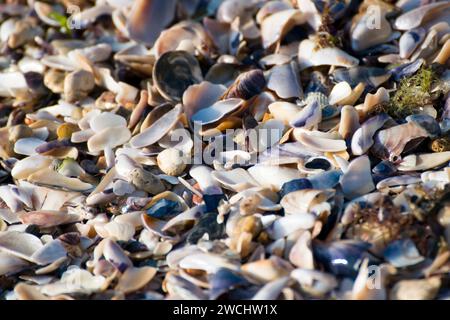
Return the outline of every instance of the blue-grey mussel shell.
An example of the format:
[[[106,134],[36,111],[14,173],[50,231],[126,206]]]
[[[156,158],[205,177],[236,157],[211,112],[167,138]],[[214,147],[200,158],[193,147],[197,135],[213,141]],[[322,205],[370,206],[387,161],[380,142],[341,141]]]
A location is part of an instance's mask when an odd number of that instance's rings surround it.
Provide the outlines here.
[[[367,250],[371,247],[371,243],[355,240],[343,240],[329,243],[313,243],[313,252],[315,260],[324,266],[327,271],[335,275],[340,276],[355,277],[364,258],[370,258],[370,255]]]
[[[243,277],[235,272],[225,268],[220,268],[217,272],[210,275],[209,277],[210,291],[209,290],[210,299],[216,299],[225,293],[238,287],[241,287],[249,284],[249,282]]]
[[[340,82],[344,81],[348,82],[351,87],[355,87],[357,85],[362,82],[367,86],[372,88],[376,88],[389,79],[391,75],[389,72],[382,68],[357,66],[346,69],[343,68],[335,70],[332,75],[336,82]]]
[[[209,240],[219,239],[223,237],[225,232],[224,225],[225,227],[225,223],[217,224],[217,213],[210,212],[204,214],[199,220],[197,224],[193,227],[187,239],[187,243],[195,244],[203,237],[206,232],[209,236]]]

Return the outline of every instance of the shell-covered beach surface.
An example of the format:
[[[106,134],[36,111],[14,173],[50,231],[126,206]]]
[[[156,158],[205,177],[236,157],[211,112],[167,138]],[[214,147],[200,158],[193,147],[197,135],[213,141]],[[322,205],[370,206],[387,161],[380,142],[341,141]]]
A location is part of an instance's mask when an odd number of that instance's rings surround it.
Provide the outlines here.
[[[332,299],[450,299],[450,69],[450,1],[414,0],[273,0],[61,0],[49,1],[3,0],[0,9],[0,299],[108,299],[280,299],[287,300]]]

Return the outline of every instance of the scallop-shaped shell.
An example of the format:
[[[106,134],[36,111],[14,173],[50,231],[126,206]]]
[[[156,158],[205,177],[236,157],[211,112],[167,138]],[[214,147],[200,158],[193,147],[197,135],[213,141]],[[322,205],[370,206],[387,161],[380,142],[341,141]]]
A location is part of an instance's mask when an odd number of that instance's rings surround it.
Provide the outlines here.
[[[153,71],[153,76],[154,82],[159,93],[165,98],[171,101],[180,102],[185,90],[192,84],[200,83],[203,79],[198,60],[186,51],[170,51],[163,54],[156,62]]]

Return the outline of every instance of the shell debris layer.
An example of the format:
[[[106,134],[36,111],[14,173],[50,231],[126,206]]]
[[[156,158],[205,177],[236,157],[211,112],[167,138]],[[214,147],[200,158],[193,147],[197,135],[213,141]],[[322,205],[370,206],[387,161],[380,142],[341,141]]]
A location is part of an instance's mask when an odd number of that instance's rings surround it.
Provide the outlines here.
[[[450,1],[402,0],[269,0],[70,0],[40,1],[12,0],[0,6],[0,299],[15,300],[38,299],[127,299],[276,299],[287,300],[450,299]],[[368,277],[374,269],[378,277],[376,290],[368,287]]]

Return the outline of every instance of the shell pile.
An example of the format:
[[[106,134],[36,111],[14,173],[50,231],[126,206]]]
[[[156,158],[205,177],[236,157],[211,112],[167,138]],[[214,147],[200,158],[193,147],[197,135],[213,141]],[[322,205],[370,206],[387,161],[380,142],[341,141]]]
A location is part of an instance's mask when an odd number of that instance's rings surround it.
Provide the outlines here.
[[[47,1],[5,0],[0,5],[0,299],[284,299],[450,299],[450,281],[450,1],[416,0],[270,0],[65,0]]]

